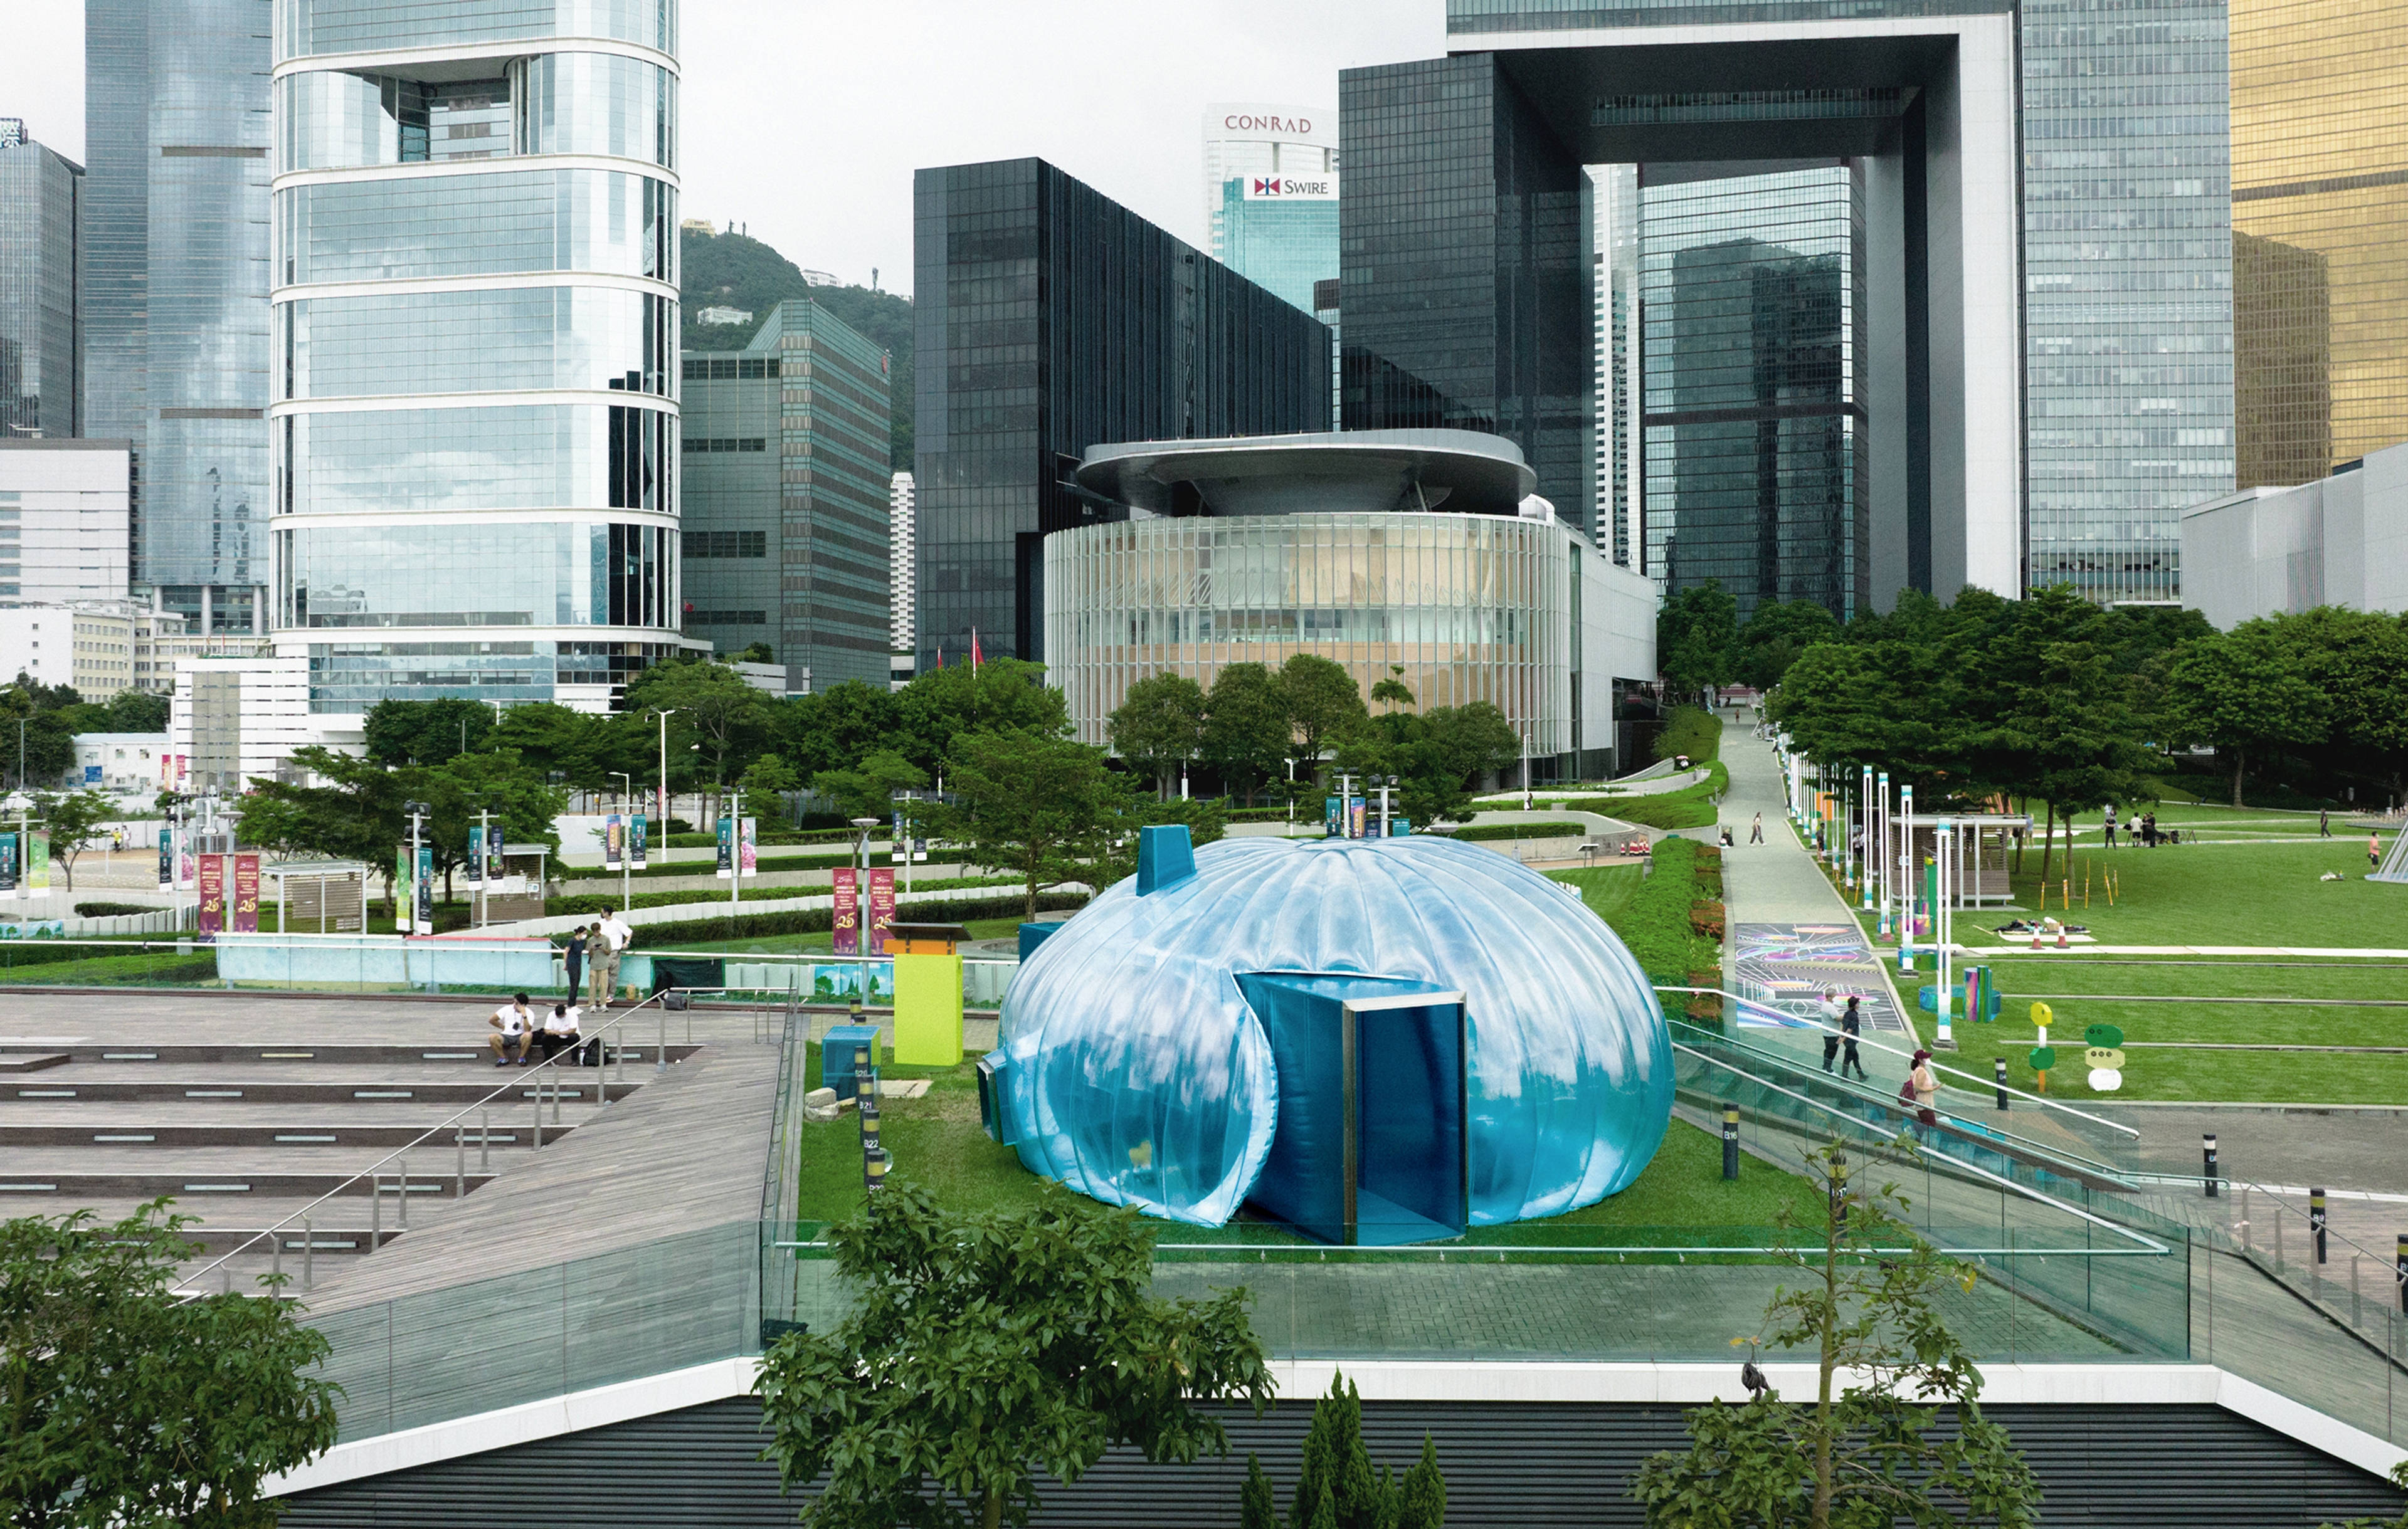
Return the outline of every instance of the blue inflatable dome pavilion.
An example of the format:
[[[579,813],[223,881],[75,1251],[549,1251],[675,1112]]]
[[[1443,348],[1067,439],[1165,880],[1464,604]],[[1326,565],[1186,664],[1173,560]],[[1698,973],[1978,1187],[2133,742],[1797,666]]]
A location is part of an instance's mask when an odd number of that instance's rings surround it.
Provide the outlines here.
[[[1616,937],[1565,888],[1503,855],[1436,836],[1365,840],[1226,839],[1191,852],[1184,827],[1145,829],[1140,875],[1105,892],[1030,954],[1006,997],[997,1049],[981,1063],[987,1127],[1032,1169],[1098,1199],[1193,1224],[1221,1225],[1246,1205],[1327,1243],[1390,1244],[1441,1239],[1469,1228],[1566,1213],[1627,1187],[1651,1160],[1668,1126],[1674,1080],[1666,1022],[1644,975]]]

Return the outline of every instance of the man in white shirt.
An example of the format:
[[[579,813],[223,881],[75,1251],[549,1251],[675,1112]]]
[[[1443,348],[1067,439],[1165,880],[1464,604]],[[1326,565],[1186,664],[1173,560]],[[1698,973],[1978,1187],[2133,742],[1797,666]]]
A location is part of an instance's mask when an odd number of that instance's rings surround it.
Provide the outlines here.
[[[617,911],[607,911],[595,929],[595,938],[599,947],[589,945],[589,956],[593,971],[593,1005],[600,1008],[609,1008],[616,987],[621,956],[631,939],[632,931]]]
[[[496,1009],[489,1020],[489,1028],[494,1032],[487,1039],[496,1058],[495,1066],[509,1066],[514,1051],[521,1065],[527,1063],[531,1037],[538,1022],[525,993],[515,993],[511,1002]]]
[[[580,1022],[581,1012],[579,1007],[565,1002],[555,1002],[536,1040],[545,1061],[550,1062],[562,1051],[574,1048],[580,1040]]]

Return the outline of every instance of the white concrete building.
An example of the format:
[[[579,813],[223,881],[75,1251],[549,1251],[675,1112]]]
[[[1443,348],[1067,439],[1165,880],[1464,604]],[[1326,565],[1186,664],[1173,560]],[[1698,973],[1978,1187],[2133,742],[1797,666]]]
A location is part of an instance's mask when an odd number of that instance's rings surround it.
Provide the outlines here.
[[[125,598],[129,593],[131,447],[123,440],[44,437],[0,439],[0,598],[53,604]]]
[[[86,702],[101,702],[133,685],[136,620],[119,603],[95,602],[88,605],[15,603],[0,607],[0,683],[20,674],[47,685],[71,685]]]
[[[362,745],[358,716],[339,713],[321,716],[310,710],[309,666],[306,657],[189,658],[179,664],[170,712],[170,750],[182,790],[236,794],[252,777],[273,777],[287,771],[291,753],[305,745],[319,744],[355,750]]]
[[[2200,610],[2219,629],[2274,613],[2297,613],[2324,604],[2391,613],[2408,611],[2408,443],[2370,453],[2361,464],[2323,479],[2293,487],[2260,487],[2202,501],[2185,509],[2180,522],[2182,585],[2185,603]]]
[[[153,793],[165,787],[172,755],[170,734],[102,733],[75,735],[73,741],[77,764],[74,783],[80,788],[128,795]]]

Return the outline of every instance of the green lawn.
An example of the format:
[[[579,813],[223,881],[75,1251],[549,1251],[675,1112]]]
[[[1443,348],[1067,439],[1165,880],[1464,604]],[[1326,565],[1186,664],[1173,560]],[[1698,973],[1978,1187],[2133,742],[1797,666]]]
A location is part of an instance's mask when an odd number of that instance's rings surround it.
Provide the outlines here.
[[[2248,1019],[2211,1022],[2204,1011],[2175,1005],[2122,1005],[2086,1001],[2055,1004],[2050,1045],[2058,1054],[2049,1092],[2071,1104],[2095,1098],[2396,1105],[2408,1101],[2408,1056],[2198,1050],[2130,1046],[2133,1041],[2226,1041],[2319,1045],[2408,1045],[2408,1021],[2401,1010],[2287,1010],[2278,1023]],[[1957,1025],[1958,1066],[1981,1074],[1997,1055],[2008,1058],[2010,1081],[2028,1090],[2035,1086],[2028,1060],[2035,1037],[2023,1003],[2012,1001],[1999,1024]],[[2100,1022],[2120,1027],[2128,1043],[2122,1088],[2112,1095],[2093,1093],[2082,1058],[2084,1027]],[[2288,1016],[2302,1013],[2319,1017],[2293,1022]],[[2268,1010],[2241,1010],[2262,1017]]]
[[[1654,1161],[1631,1188],[1593,1206],[1540,1223],[1475,1231],[1468,1240],[1530,1241],[1532,1227],[1770,1227],[1784,1204],[1811,1215],[1818,1203],[1804,1180],[1744,1155],[1739,1180],[1721,1179],[1719,1138],[1676,1119]],[[1034,1204],[1040,1180],[1021,1166],[1015,1150],[994,1144],[980,1124],[974,1064],[953,1069],[885,1068],[883,1079],[930,1077],[929,1093],[918,1100],[889,1099],[881,1107],[881,1141],[894,1156],[892,1179],[928,1186],[946,1206],[964,1210],[985,1210]],[[800,1158],[799,1217],[806,1221],[836,1221],[853,1213],[863,1200],[858,1125],[850,1112],[834,1122],[805,1127]],[[1164,1240],[1190,1242],[1215,1238],[1215,1230],[1164,1223]],[[1260,1241],[1271,1229],[1250,1226],[1244,1235]]]
[[[2048,912],[2086,926],[2102,944],[2408,948],[2408,887],[2368,881],[2362,841],[2315,839],[2311,836],[2291,843],[2205,844],[2107,852],[2094,846],[2075,851],[2069,867],[2060,855],[2051,866]],[[1991,909],[1958,916],[1959,941],[1977,949],[1995,940],[1989,931],[2014,915]],[[2026,874],[2010,878],[2014,901],[2026,909],[2038,908],[2038,852],[2026,851]],[[2114,907],[2108,906],[2103,873],[2113,869],[2121,888]],[[2061,890],[2070,879],[2073,905],[2070,914],[2062,909]],[[2317,879],[2327,870],[2341,873],[2342,880]],[[2086,869],[2090,877],[2088,903],[2083,902]]]
[[[1553,879],[1578,888],[1588,909],[1611,924],[1614,916],[1635,896],[1644,879],[1642,864],[1635,860],[1627,863],[1576,869],[1558,869],[1544,873]]]

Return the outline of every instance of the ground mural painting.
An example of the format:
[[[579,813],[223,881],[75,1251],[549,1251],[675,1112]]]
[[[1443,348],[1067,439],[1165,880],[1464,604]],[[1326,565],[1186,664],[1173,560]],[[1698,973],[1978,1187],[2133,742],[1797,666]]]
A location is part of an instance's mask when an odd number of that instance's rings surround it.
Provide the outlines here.
[[[1823,993],[1836,990],[1843,1006],[1849,996],[1858,997],[1870,1033],[1907,1034],[1882,977],[1879,955],[1856,925],[1744,923],[1737,926],[1735,965],[1738,993],[1752,1002],[1797,1018],[1796,1027],[1810,1027],[1818,1022]],[[1766,1012],[1742,1007],[1739,1018],[1742,1026],[1785,1028]]]

